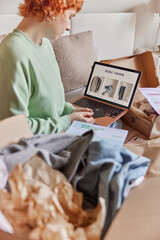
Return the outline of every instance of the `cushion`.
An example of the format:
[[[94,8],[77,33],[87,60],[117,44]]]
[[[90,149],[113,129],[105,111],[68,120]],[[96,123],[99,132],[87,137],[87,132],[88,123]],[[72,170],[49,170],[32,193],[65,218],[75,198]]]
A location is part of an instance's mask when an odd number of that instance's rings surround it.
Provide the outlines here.
[[[84,95],[85,89],[87,88],[84,87],[83,87],[69,91],[65,93],[65,99],[67,102],[71,102],[72,103],[73,102],[78,98]]]
[[[86,31],[88,32],[83,32],[71,35],[61,37],[56,40],[51,40],[51,43],[53,47],[55,54],[60,70],[61,76],[65,91],[66,92],[76,89],[80,88],[86,85],[88,80],[91,69],[92,66],[94,61],[97,61],[97,57],[93,42],[93,36],[91,31]]]

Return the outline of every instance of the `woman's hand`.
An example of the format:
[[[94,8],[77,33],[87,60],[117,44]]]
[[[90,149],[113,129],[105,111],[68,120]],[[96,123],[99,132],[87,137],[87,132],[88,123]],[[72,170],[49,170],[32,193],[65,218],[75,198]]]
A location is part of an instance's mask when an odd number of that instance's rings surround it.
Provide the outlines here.
[[[72,112],[72,113],[79,112],[89,112],[93,113],[93,110],[89,108],[74,108]]]
[[[75,110],[75,108],[69,116],[71,120],[71,123],[75,120],[84,122],[89,123],[94,123],[95,119],[94,121],[93,115],[93,111],[90,109],[85,110],[87,109],[85,108],[76,108],[76,112]],[[81,110],[82,111],[77,111],[77,110]]]

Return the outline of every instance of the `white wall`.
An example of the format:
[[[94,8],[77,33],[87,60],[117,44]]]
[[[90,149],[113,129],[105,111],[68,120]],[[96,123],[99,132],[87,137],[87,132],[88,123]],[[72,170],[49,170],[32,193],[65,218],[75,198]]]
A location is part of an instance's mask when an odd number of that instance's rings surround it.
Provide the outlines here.
[[[129,12],[136,8],[142,8],[145,4],[149,2],[149,0],[84,0],[84,4],[83,7],[82,12],[95,12],[93,13],[100,12]],[[0,0],[0,13],[16,13],[17,11],[17,7],[21,0]]]
[[[91,30],[93,33],[93,38],[94,44],[97,54],[98,60],[107,59],[112,59],[127,56],[133,54],[135,35],[136,21],[136,13],[81,13],[76,16],[72,21],[71,33],[76,33]]]
[[[17,8],[18,4],[22,1],[18,0],[0,0],[0,13],[9,13],[13,14],[17,13]]]
[[[135,12],[137,15],[136,27],[135,38],[134,49],[139,48],[147,47],[149,48],[153,46],[155,42],[156,35],[158,27],[158,20],[159,22],[158,14],[149,13],[147,7],[150,1],[151,0],[84,0],[84,4],[83,8],[81,12],[83,13],[108,12]],[[158,42],[160,45],[160,38]]]
[[[138,8],[147,3],[150,0],[84,0],[84,4],[83,7],[82,12],[127,12],[133,10],[134,8]],[[0,13],[16,13],[17,11],[17,5],[22,1],[20,0],[0,0]]]
[[[118,12],[136,12],[137,14],[136,30],[135,37],[134,49],[139,48],[145,47],[149,47],[153,46],[155,41],[157,28],[158,28],[158,14],[154,14],[146,12],[146,4],[150,1],[148,0],[84,0],[84,5],[82,10],[81,13],[94,13],[101,12],[106,13],[111,12],[109,13]],[[20,2],[20,0],[0,0],[0,14],[10,13],[11,14],[16,14],[17,12],[17,7]],[[158,43],[160,44],[160,39]]]
[[[82,11],[83,12],[103,12],[129,12],[133,10],[134,8],[138,8],[147,3],[148,3],[149,0],[84,0],[84,5]]]

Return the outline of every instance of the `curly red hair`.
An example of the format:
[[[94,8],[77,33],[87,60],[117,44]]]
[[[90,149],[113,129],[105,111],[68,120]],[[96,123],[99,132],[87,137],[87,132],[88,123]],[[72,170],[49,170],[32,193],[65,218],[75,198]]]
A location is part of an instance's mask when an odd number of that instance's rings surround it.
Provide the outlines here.
[[[19,6],[19,14],[24,17],[31,15],[37,19],[39,21],[43,21],[47,15],[51,16],[51,17],[57,14],[61,14],[65,12],[64,11],[71,8],[75,8],[77,13],[81,8],[83,4],[83,0],[24,0],[24,3],[21,3]]]

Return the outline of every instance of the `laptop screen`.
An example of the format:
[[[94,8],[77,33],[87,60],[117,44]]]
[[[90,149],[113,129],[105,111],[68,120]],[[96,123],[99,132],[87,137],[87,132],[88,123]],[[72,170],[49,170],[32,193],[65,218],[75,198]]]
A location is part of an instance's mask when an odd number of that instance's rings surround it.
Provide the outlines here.
[[[142,72],[138,71],[132,69],[124,68],[107,64],[96,62],[95,61],[89,78],[85,93],[86,96],[92,97],[96,99],[110,103],[113,103],[119,106],[126,107],[124,108],[129,108],[133,99],[135,92],[141,73]]]

